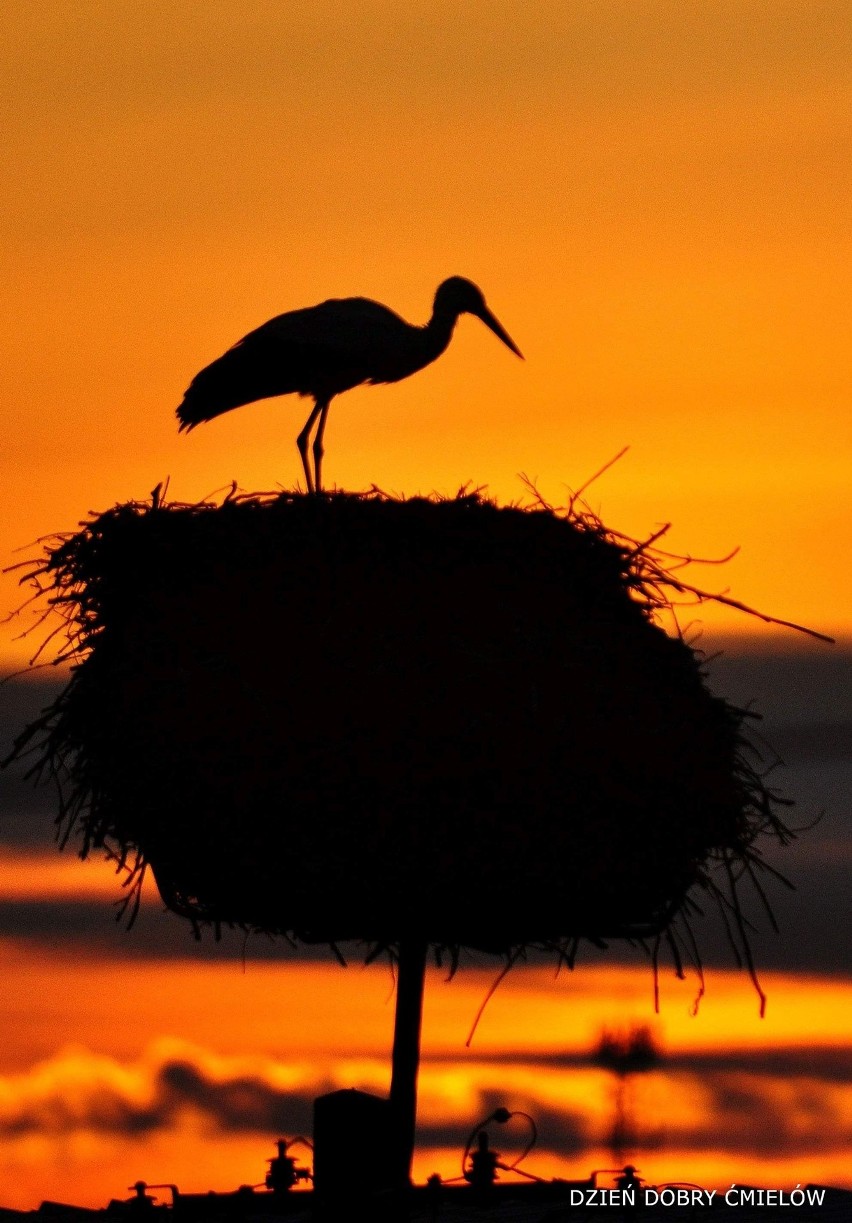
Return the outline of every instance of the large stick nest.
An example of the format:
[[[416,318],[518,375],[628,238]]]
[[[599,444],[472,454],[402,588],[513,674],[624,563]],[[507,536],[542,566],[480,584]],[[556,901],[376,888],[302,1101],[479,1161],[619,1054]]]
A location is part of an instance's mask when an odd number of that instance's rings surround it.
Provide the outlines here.
[[[80,836],[82,853],[103,846],[132,867],[151,867],[165,904],[198,925],[228,923],[309,941],[363,940],[386,947],[412,935],[455,951],[465,945],[513,954],[526,945],[549,945],[570,956],[578,938],[639,937],[670,931],[693,886],[715,895],[742,931],[734,884],[761,864],[760,834],[788,837],[746,741],[743,712],[708,692],[699,653],[654,621],[683,583],[666,573],[655,550],[612,535],[589,513],[498,507],[475,494],[445,500],[340,494],[232,496],[219,505],[124,504],[88,520],[77,533],[54,542],[25,575],[64,613],[67,639],[59,657],[73,660],[71,681],[53,707],[18,740],[16,753],[35,752],[34,774],[60,782],[60,834]]]

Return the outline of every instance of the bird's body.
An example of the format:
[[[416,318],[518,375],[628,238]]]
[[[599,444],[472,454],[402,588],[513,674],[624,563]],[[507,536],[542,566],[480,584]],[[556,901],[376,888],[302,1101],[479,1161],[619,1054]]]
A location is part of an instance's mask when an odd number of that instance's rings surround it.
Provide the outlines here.
[[[319,490],[323,432],[329,403],[335,395],[362,384],[393,383],[432,363],[447,347],[460,312],[476,313],[519,357],[520,352],[486,306],[480,290],[470,282],[454,276],[439,287],[430,321],[423,327],[413,326],[383,305],[364,298],[337,299],[277,316],[250,333],[195,376],[177,412],[181,430],[189,429],[237,407],[266,398],[293,393],[314,398],[314,408],[297,440],[309,490]],[[307,460],[308,439],[316,418],[320,418],[314,441],[314,472]]]

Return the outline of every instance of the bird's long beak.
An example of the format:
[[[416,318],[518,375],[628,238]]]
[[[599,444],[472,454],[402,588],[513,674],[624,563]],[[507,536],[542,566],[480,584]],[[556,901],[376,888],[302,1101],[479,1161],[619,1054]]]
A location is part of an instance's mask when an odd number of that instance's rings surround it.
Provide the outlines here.
[[[483,306],[481,311],[477,311],[477,315],[502,342],[522,360],[524,356],[494,315],[489,311],[487,307]]]

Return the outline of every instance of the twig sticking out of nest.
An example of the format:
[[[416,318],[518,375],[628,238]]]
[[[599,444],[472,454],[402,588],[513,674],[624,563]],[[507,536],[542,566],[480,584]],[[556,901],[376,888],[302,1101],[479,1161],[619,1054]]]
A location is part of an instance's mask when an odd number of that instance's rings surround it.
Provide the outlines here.
[[[454,963],[464,945],[500,953],[511,963],[529,948],[548,948],[572,966],[580,940],[644,939],[701,968],[688,919],[702,893],[719,904],[739,958],[754,972],[737,888],[745,877],[759,890],[764,838],[791,839],[744,731],[749,714],[708,693],[698,652],[656,625],[674,594],[711,598],[666,570],[654,536],[642,544],[614,534],[586,509],[499,507],[474,492],[447,499],[396,500],[383,494],[239,495],[234,491],[218,506],[131,502],[89,519],[77,533],[53,542],[23,575],[61,616],[66,641],[57,658],[74,663],[70,683],[55,704],[17,740],[14,757],[34,752],[33,777],[60,785],[60,838],[79,836],[82,854],[104,846],[130,871],[129,905],[137,906],[143,873],[150,865],[164,901],[195,926],[233,924],[306,941],[365,940],[371,955],[410,936],[425,939]]]

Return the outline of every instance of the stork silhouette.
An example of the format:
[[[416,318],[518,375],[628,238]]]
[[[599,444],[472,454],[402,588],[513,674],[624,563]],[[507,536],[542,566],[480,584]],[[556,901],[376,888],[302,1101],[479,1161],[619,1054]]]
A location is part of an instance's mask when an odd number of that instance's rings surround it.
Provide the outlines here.
[[[455,276],[444,281],[436,292],[432,315],[425,327],[411,325],[382,304],[363,298],[336,299],[276,316],[246,336],[194,377],[176,414],[183,432],[237,407],[269,397],[293,393],[314,398],[314,406],[297,440],[309,492],[320,491],[324,432],[329,406],[335,395],[359,385],[397,382],[434,361],[447,348],[459,315],[467,312],[481,319],[519,358],[523,355],[486,305],[482,292],[469,280]],[[318,420],[313,442],[313,473],[308,458],[310,434]]]

